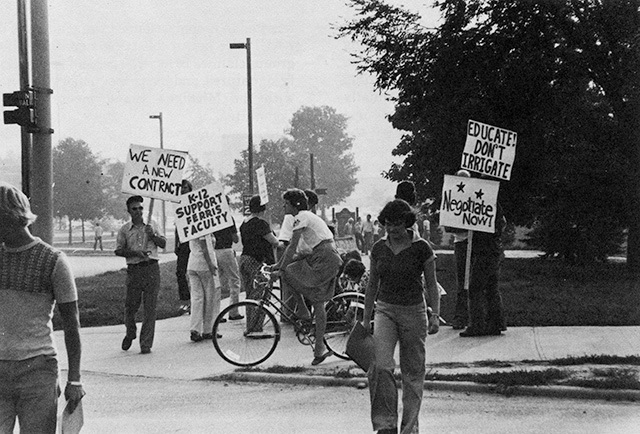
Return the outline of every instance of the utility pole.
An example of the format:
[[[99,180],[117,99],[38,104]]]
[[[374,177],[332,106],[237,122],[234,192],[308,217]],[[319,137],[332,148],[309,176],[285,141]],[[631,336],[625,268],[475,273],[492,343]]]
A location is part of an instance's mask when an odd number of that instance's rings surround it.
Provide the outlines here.
[[[28,44],[28,37],[26,13],[26,0],[17,0],[18,30],[19,65],[20,91],[29,91],[30,85],[30,74]],[[31,178],[31,165],[32,139],[31,134],[26,127],[21,127],[21,169],[22,191],[27,197],[31,196],[30,192]]]
[[[159,119],[160,135],[160,149],[164,149],[163,142],[163,116],[161,111],[158,115],[150,115],[149,118],[152,119]],[[165,202],[166,201],[162,200],[162,233],[166,238],[166,207]],[[165,250],[166,252],[166,247]]]
[[[248,158],[249,194],[253,195],[254,176],[253,169],[253,138],[252,115],[252,89],[251,66],[251,38],[247,38],[245,43],[230,43],[230,49],[246,49],[247,79],[247,95],[248,117]]]
[[[32,173],[34,174],[31,187],[31,202],[34,212],[39,217],[33,225],[33,233],[46,242],[53,245],[53,197],[52,144],[51,113],[50,64],[48,17],[48,0],[31,0],[31,37],[32,57],[31,62],[33,69],[32,74],[32,85],[37,97],[37,129],[33,133],[32,160]]]

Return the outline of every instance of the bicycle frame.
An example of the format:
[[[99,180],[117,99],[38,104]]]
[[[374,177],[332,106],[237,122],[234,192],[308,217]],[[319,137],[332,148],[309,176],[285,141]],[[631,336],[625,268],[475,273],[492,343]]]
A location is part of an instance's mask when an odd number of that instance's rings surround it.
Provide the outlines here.
[[[270,266],[263,265],[259,272],[262,277],[263,281],[258,280],[258,278],[254,279],[254,284],[257,286],[262,286],[264,289],[262,297],[253,301],[255,301],[264,307],[270,307],[281,316],[281,321],[283,317],[287,322],[291,323],[296,331],[306,336],[308,342],[303,342],[299,337],[299,341],[304,344],[310,344],[312,340],[309,340],[309,330],[305,329],[300,318],[298,318],[293,309],[290,308],[282,298],[277,296],[273,290],[274,286],[274,282],[271,278],[271,272],[266,269]]]

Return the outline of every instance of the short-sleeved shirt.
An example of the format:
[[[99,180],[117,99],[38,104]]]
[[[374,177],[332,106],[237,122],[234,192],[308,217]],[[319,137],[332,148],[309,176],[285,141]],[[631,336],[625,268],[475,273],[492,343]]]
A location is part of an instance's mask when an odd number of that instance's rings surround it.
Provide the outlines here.
[[[253,257],[257,261],[269,264],[273,264],[275,260],[273,252],[273,248],[269,242],[263,237],[272,232],[268,222],[258,217],[251,217],[243,222],[240,227],[240,232],[243,248],[242,255]]]
[[[116,250],[127,248],[134,250],[145,251],[150,252],[149,259],[159,260],[157,245],[147,236],[145,229],[145,225],[136,226],[135,227],[131,221],[122,226],[117,234],[116,245]],[[129,265],[139,263],[145,261],[144,259],[137,257],[128,257],[125,262]],[[150,224],[156,236],[160,236],[159,235],[156,223],[151,220]]]
[[[307,210],[297,212],[299,213],[294,216],[293,227],[293,231],[302,230],[301,239],[312,249],[321,242],[327,240],[333,240],[333,234],[328,227],[324,220],[315,214]]]
[[[294,215],[289,214],[285,214],[282,225],[278,236],[278,240],[284,242],[290,242],[292,238],[293,234],[293,226],[295,219]],[[311,249],[301,237],[296,250],[297,253],[308,253]]]
[[[77,290],[72,272],[67,257],[61,252],[37,238],[25,246],[16,248],[0,247],[0,360],[23,360],[41,355],[57,355],[53,337],[52,317],[55,303],[67,303],[77,301]]]
[[[216,250],[221,249],[228,249],[232,247],[233,243],[233,238],[234,234],[237,234],[237,228],[235,224],[235,219],[234,221],[232,217],[233,224],[232,226],[225,228],[215,232],[214,233],[216,241],[215,248]]]
[[[422,303],[424,299],[424,291],[422,278],[425,263],[435,260],[435,255],[428,242],[418,236],[416,232],[411,231],[412,245],[395,255],[388,245],[386,236],[377,241],[372,248],[371,257],[376,262],[376,270],[379,276],[380,285],[378,295],[378,300],[395,305],[413,305]]]

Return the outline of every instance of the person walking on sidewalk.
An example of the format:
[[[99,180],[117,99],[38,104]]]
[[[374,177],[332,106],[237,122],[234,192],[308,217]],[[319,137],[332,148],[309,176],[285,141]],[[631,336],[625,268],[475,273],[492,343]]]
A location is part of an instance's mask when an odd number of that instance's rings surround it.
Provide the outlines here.
[[[394,373],[396,365],[394,358],[395,348],[399,341],[400,349],[399,355],[401,373],[403,410],[400,433],[405,434],[419,432],[418,427],[419,414],[423,392],[426,353],[425,346],[427,334],[438,333],[439,327],[440,297],[436,279],[435,255],[429,244],[411,229],[416,219],[416,214],[407,202],[397,199],[386,204],[377,219],[386,226],[387,236],[374,244],[370,257],[370,279],[365,295],[365,309],[362,323],[368,331],[373,312],[374,304],[377,298],[374,329],[374,357],[367,374],[369,382],[372,426],[380,433],[398,433],[398,395]],[[427,301],[432,310],[432,315],[427,322]],[[423,287],[423,275],[427,287]]]
[[[294,215],[293,228],[293,236],[280,261],[275,267],[277,275],[281,277],[283,290],[292,295],[296,300],[296,314],[299,318],[311,320],[311,315],[304,301],[303,296],[312,303],[315,320],[315,340],[313,365],[319,364],[332,354],[326,347],[324,343],[324,335],[326,328],[326,317],[325,304],[334,294],[337,276],[342,260],[336,249],[332,233],[323,219],[308,210],[308,202],[305,193],[298,189],[289,189],[282,195],[286,214]],[[301,238],[311,250],[310,254],[299,256],[294,262],[293,258]]]
[[[228,293],[230,297],[230,305],[239,302],[240,286],[240,281],[238,264],[236,258],[236,252],[232,249],[233,244],[239,242],[239,237],[235,221],[232,216],[233,225],[224,229],[214,232],[214,236],[216,240],[215,247],[215,254],[218,265],[218,269],[221,293]],[[239,320],[244,318],[237,310],[229,312],[229,319],[234,320]],[[229,201],[227,196],[227,203]]]
[[[131,217],[131,221],[122,226],[117,234],[115,255],[126,258],[127,267],[125,313],[126,334],[122,342],[122,350],[127,351],[137,335],[135,316],[142,302],[144,306],[144,316],[140,336],[140,346],[142,354],[150,354],[154,339],[156,315],[156,307],[160,283],[160,277],[158,247],[162,248],[166,247],[166,239],[158,231],[154,222],[150,221],[146,225],[143,220],[143,198],[139,196],[131,196],[126,200],[127,210]]]
[[[187,271],[191,290],[191,306],[190,339],[194,342],[199,342],[206,339],[212,339],[213,322],[219,313],[221,296],[219,288],[216,290],[214,279],[218,269],[214,247],[217,241],[211,233],[194,240],[189,240],[190,253]]]
[[[185,242],[181,243],[179,237],[178,232],[176,227],[175,232],[175,246],[174,251],[177,257],[176,266],[176,274],[180,304],[180,311],[183,313],[190,313],[190,292],[187,274],[187,269],[190,251],[189,242]],[[181,194],[185,194],[191,192],[193,189],[191,182],[187,180],[182,180],[181,187]]]
[[[0,182],[0,433],[13,433],[17,418],[22,433],[55,433],[57,422],[57,405],[60,392],[58,384],[59,374],[52,324],[54,307],[57,303],[64,330],[64,339],[68,357],[68,368],[67,381],[64,392],[70,411],[74,412],[85,393],[81,381],[81,346],[77,288],[67,257],[61,252],[31,234],[28,227],[37,217],[32,213],[27,197],[13,185]]]

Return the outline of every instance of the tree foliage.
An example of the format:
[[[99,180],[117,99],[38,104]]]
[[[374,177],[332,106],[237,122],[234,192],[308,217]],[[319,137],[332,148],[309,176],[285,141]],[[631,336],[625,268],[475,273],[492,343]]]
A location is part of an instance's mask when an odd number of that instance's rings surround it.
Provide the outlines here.
[[[386,175],[392,180],[413,179],[421,196],[439,198],[444,174],[453,174],[459,167],[469,118],[519,132],[516,160],[511,181],[501,183],[500,198],[508,218],[516,224],[535,226],[533,243],[554,254],[560,245],[571,243],[589,260],[617,250],[623,229],[629,228],[628,264],[640,269],[640,150],[640,91],[638,77],[640,69],[640,2],[636,0],[606,1],[504,2],[496,0],[448,0],[436,2],[442,13],[442,22],[435,30],[423,27],[420,16],[375,0],[351,0],[357,17],[340,28],[340,35],[361,43],[364,48],[356,55],[358,70],[376,76],[376,87],[394,95],[395,111],[390,118],[394,127],[407,132],[392,154],[405,157],[402,164],[392,165]]]
[[[124,174],[124,163],[117,160],[103,161],[102,181],[103,189],[103,199],[105,206],[105,215],[110,215],[119,220],[128,220],[129,216],[126,206],[126,201],[129,195],[121,192],[122,186],[122,181]]]
[[[212,169],[209,164],[203,166],[197,158],[190,154],[189,155],[189,162],[190,160],[187,173],[183,176],[187,179],[192,183],[195,189],[201,188],[206,186],[214,182],[218,181],[215,176]]]
[[[288,139],[284,138],[275,141],[263,140],[255,150],[253,155],[254,169],[264,166],[267,187],[270,202],[267,207],[270,216],[276,221],[282,221],[284,214],[280,199],[283,192],[296,185],[296,168],[298,168],[297,178],[304,177],[303,161],[299,156],[293,155],[290,149],[291,144]],[[231,188],[231,193],[242,194],[248,192],[248,153],[245,149],[241,154],[241,158],[234,161],[234,174],[227,175],[226,182]]]
[[[327,195],[322,197],[323,205],[330,206],[339,203],[348,197],[353,191],[357,182],[355,175],[358,170],[351,152],[353,145],[353,138],[347,134],[347,119],[344,115],[338,114],[334,108],[326,106],[320,107],[302,107],[292,117],[289,133],[292,138],[291,152],[303,160],[313,153],[315,188],[327,188]],[[309,182],[306,188],[311,188],[311,181],[309,177]]]
[[[351,152],[353,140],[347,133],[347,118],[330,107],[303,107],[294,114],[290,122],[291,127],[287,136],[277,140],[263,140],[254,151],[253,160],[254,170],[264,165],[270,203],[269,209],[274,220],[281,221],[283,214],[280,199],[283,192],[292,187],[311,189],[310,156],[313,153],[315,188],[327,188],[327,195],[320,196],[320,205],[326,207],[339,203],[348,197],[353,191],[357,182],[355,175],[358,169]],[[248,192],[248,151],[242,151],[241,158],[234,161],[234,173],[226,177],[226,182],[231,188],[231,192],[240,194]]]
[[[71,220],[88,220],[102,217],[104,208],[102,189],[102,171],[101,162],[92,152],[86,142],[69,138],[65,138],[52,150],[54,187],[53,191],[54,215],[59,216],[66,216]]]

